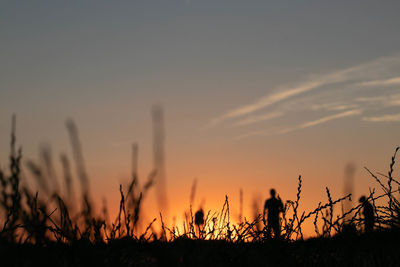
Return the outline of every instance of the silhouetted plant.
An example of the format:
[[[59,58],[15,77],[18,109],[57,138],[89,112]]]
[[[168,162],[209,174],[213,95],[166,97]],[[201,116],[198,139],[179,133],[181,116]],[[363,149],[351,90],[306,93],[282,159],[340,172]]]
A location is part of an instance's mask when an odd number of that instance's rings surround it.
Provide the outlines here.
[[[230,205],[226,195],[220,212],[205,211],[198,212],[193,216],[192,208],[197,182],[193,184],[190,196],[190,208],[185,214],[185,219],[180,230],[174,223],[172,229],[165,224],[162,213],[159,216],[161,231],[156,231],[153,226],[157,219],[153,219],[141,233],[138,227],[143,201],[149,190],[153,185],[157,170],[151,172],[143,186],[139,186],[136,163],[137,159],[137,145],[133,145],[133,163],[131,180],[126,189],[120,184],[120,200],[118,216],[110,223],[105,205],[102,214],[96,215],[90,198],[89,181],[83,162],[83,155],[76,125],[71,121],[66,122],[70,136],[78,178],[81,185],[81,206],[74,205],[75,196],[73,190],[73,180],[68,159],[65,155],[61,156],[66,190],[63,195],[56,178],[49,148],[42,150],[43,166],[27,160],[26,166],[38,184],[39,191],[33,193],[25,186],[21,186],[21,169],[22,149],[16,149],[16,119],[13,115],[11,133],[9,175],[0,169],[0,209],[1,219],[0,238],[15,243],[29,243],[44,245],[55,241],[60,243],[71,244],[80,241],[86,241],[95,244],[114,241],[120,239],[128,239],[140,242],[162,241],[169,242],[181,239],[220,240],[233,243],[254,242],[266,242],[270,238],[266,233],[266,221],[262,227],[263,216],[257,213],[250,221],[240,213],[239,223],[232,222],[230,215]],[[359,204],[345,212],[335,214],[335,207],[344,201],[350,200],[351,194],[338,198],[333,198],[330,190],[326,187],[327,201],[318,203],[312,211],[300,211],[300,204],[303,185],[303,178],[299,176],[295,201],[287,200],[283,209],[281,225],[281,239],[287,242],[304,239],[303,225],[308,220],[313,223],[316,237],[330,237],[339,233],[343,233],[352,227],[361,232],[363,221],[361,216],[363,205]],[[400,190],[393,187],[400,184],[393,176],[397,153],[400,148],[397,147],[391,159],[388,174],[373,174],[369,169],[365,168],[383,191],[379,196],[373,188],[366,199],[373,205],[376,219],[375,230],[399,229],[400,225],[400,203],[396,195]],[[381,204],[386,197],[387,205]]]

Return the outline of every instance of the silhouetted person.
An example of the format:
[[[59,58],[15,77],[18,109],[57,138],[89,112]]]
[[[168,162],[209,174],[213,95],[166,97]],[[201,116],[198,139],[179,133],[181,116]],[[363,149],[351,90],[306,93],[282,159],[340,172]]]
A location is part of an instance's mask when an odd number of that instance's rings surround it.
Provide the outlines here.
[[[280,225],[279,214],[284,211],[283,210],[283,204],[280,198],[276,198],[276,192],[273,188],[270,191],[271,198],[267,199],[265,202],[263,214],[263,219],[265,224],[265,219],[266,209],[267,211],[267,216],[268,214],[267,223],[267,236],[271,236],[271,229],[272,231],[273,229],[275,238],[279,237],[281,232]]]
[[[360,203],[362,203],[363,209],[364,220],[365,232],[371,232],[373,231],[374,223],[375,219],[374,210],[373,206],[369,203],[365,196],[361,196],[359,200]]]
[[[204,224],[204,213],[201,207],[195,214],[195,224],[197,227],[198,234],[201,239],[202,236],[202,230],[201,228]]]
[[[204,224],[204,213],[202,209],[199,209],[195,214],[195,225],[199,226]]]

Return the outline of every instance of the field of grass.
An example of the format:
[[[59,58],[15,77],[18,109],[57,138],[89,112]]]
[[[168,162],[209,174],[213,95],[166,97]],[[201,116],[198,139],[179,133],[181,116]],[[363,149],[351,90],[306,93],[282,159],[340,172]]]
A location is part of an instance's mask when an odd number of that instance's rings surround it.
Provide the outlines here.
[[[139,189],[136,174],[132,173],[132,180],[127,188],[120,187],[121,197],[118,216],[113,220],[108,219],[106,207],[100,214],[94,214],[77,129],[72,121],[67,124],[73,150],[73,160],[78,171],[76,177],[81,189],[79,202],[77,206],[69,158],[61,156],[65,189],[63,195],[54,174],[51,158],[44,148],[41,154],[45,165],[38,165],[31,161],[22,167],[22,150],[16,145],[15,118],[13,118],[10,147],[9,170],[0,170],[0,254],[6,266],[34,266],[41,264],[68,266],[157,266],[169,263],[173,266],[197,266],[204,265],[219,266],[234,265],[249,266],[253,265],[274,266],[284,265],[301,266],[339,266],[344,265],[359,266],[398,266],[400,257],[398,241],[400,236],[399,227],[400,204],[398,198],[399,182],[393,175],[398,146],[392,158],[387,175],[373,173],[366,169],[383,193],[379,194],[373,189],[365,199],[374,206],[375,220],[374,232],[365,233],[363,225],[363,203],[346,212],[337,212],[334,208],[353,196],[349,195],[334,200],[326,187],[327,201],[319,203],[312,211],[302,211],[298,210],[302,189],[302,176],[298,177],[297,198],[285,202],[281,220],[281,234],[279,238],[268,236],[262,214],[257,215],[250,221],[245,220],[240,223],[232,223],[228,196],[219,212],[206,211],[202,220],[198,220],[189,206],[183,230],[163,223],[162,213],[140,232],[138,226],[143,197],[154,184],[156,170],[150,174],[147,182]],[[21,181],[21,169],[26,167],[41,190],[34,192]],[[314,222],[315,238],[304,240],[303,227],[305,221]],[[153,224],[157,219],[162,229],[154,229]]]
[[[287,242],[276,240],[271,240],[264,242],[233,243],[228,241],[208,240],[178,239],[172,242],[157,241],[153,242],[138,242],[131,239],[118,239],[106,244],[93,244],[89,242],[79,241],[69,244],[51,243],[44,246],[40,246],[29,244],[19,244],[3,242],[0,245],[0,254],[2,258],[2,266],[41,266],[45,265],[52,266],[398,266],[400,261],[399,247],[398,242],[400,235],[399,231],[376,232],[370,235],[348,236],[337,236],[330,238],[316,238],[303,241]]]

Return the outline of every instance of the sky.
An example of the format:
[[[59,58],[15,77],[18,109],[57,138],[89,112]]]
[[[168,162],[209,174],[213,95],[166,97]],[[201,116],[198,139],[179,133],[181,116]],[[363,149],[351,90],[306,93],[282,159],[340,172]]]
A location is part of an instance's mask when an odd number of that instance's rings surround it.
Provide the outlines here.
[[[209,1],[201,0],[153,1],[13,1],[1,0],[0,9],[0,167],[6,169],[12,113],[17,115],[17,140],[23,149],[24,160],[39,160],[39,147],[50,146],[57,170],[61,168],[58,158],[61,152],[73,157],[64,121],[72,118],[78,127],[91,188],[95,201],[105,196],[111,209],[118,206],[120,184],[126,185],[130,180],[132,143],[137,143],[139,148],[139,181],[143,183],[153,168],[151,109],[160,104],[164,109],[166,185],[169,205],[168,221],[175,215],[178,219],[188,207],[192,182],[198,180],[194,208],[220,209],[227,194],[231,202],[232,216],[238,216],[239,190],[243,189],[245,217],[251,218],[253,201],[261,207],[271,187],[275,188],[283,200],[296,198],[297,176],[303,176],[302,206],[306,211],[326,200],[325,187],[329,187],[334,197],[344,196],[345,167],[350,164],[355,167],[354,190],[355,200],[376,185],[363,166],[386,173],[395,147],[399,145],[400,119],[400,26],[399,1]],[[156,216],[155,190],[146,197],[147,219]]]

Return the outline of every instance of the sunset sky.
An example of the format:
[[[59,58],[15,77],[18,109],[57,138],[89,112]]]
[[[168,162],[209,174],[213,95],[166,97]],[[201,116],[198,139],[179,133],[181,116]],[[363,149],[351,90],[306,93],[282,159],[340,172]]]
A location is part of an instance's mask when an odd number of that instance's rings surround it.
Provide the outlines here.
[[[325,186],[329,187],[335,198],[344,195],[345,166],[350,163],[355,165],[354,189],[355,199],[377,185],[362,167],[386,173],[395,148],[400,142],[400,1],[232,1],[181,0],[177,1],[2,1],[0,6],[0,167],[5,169],[8,163],[9,141],[12,114],[16,113],[18,143],[22,145],[24,159],[38,160],[39,146],[51,145],[56,168],[60,170],[59,153],[72,154],[64,121],[70,117],[78,126],[93,198],[98,200],[105,196],[111,209],[118,207],[119,184],[128,184],[131,168],[131,145],[136,142],[139,147],[139,179],[142,184],[153,167],[151,110],[154,105],[163,105],[166,136],[166,167],[167,189],[170,210],[167,221],[176,215],[178,219],[188,207],[192,182],[197,179],[195,210],[204,201],[204,209],[220,210],[226,194],[231,201],[232,217],[237,218],[239,210],[239,189],[243,188],[245,216],[251,218],[251,207],[254,200],[262,206],[270,188],[274,187],[283,200],[295,199],[298,174],[304,177],[302,207],[307,210],[317,206],[319,201],[326,201]],[[147,219],[157,216],[154,189],[145,200]]]

